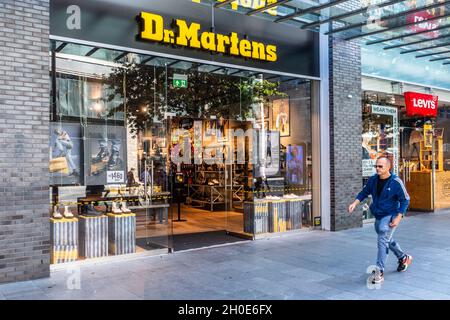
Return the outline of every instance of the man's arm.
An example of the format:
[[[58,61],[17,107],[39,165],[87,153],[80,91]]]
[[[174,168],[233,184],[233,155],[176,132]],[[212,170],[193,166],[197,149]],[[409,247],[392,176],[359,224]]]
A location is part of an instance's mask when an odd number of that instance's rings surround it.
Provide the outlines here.
[[[371,193],[372,186],[373,180],[373,178],[370,178],[366,185],[364,187],[362,191],[357,195],[356,199],[360,202],[364,201]]]
[[[410,198],[404,185],[401,179],[397,177],[395,180],[399,185],[397,191],[398,200],[400,204],[398,211],[396,215],[390,224],[390,227],[397,227],[401,220],[405,214],[410,202]]]
[[[395,181],[399,184],[398,192],[397,192],[399,203],[400,201],[400,206],[398,212],[398,214],[405,215],[408,207],[410,203],[410,197],[401,179],[396,177]]]
[[[358,204],[359,204],[370,195],[371,192],[369,191],[371,190],[373,181],[371,177],[363,189],[357,196],[354,202],[350,205],[348,210],[350,214],[351,213],[352,213]]]

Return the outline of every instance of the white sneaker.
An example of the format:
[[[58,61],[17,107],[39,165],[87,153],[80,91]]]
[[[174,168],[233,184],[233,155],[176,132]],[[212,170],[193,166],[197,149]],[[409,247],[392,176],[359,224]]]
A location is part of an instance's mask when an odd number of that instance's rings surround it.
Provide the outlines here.
[[[74,216],[71,211],[70,211],[68,206],[65,206],[64,214],[63,214],[65,218],[74,218]]]
[[[52,214],[53,218],[58,219],[62,219],[63,217],[59,211],[58,208],[58,206],[54,206],[54,208],[52,209],[54,209]]]
[[[115,214],[121,214],[123,213],[122,210],[117,207],[117,203],[116,202],[112,202],[112,213]]]
[[[123,213],[131,213],[131,210],[128,209],[127,206],[126,202],[124,200],[121,204],[121,209]]]

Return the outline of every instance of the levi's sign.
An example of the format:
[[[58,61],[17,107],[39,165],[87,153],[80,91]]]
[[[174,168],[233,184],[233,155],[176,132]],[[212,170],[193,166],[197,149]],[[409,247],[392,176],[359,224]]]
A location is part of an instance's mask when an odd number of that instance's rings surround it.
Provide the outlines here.
[[[406,92],[404,94],[407,113],[407,116],[417,116],[415,115],[426,117],[428,116],[433,117],[437,117],[438,100],[438,96],[428,95],[430,94],[424,94],[413,92]]]
[[[139,16],[141,19],[140,39],[144,40],[198,49],[240,57],[273,62],[277,61],[277,47],[271,44],[267,45],[263,43],[246,39],[240,39],[236,32],[231,32],[231,34],[227,35],[205,31],[201,31],[201,24],[192,22],[190,25],[187,21],[180,19],[174,19],[171,29],[164,29],[164,18],[160,15],[147,12],[141,12]]]

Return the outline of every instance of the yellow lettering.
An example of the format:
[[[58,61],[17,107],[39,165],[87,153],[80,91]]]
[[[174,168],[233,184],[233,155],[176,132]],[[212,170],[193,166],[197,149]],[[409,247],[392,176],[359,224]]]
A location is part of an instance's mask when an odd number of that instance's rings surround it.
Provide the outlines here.
[[[265,60],[266,58],[265,49],[266,51],[265,45],[262,43],[256,42],[252,42],[252,47],[253,49],[252,54],[252,58],[254,59],[258,59]]]
[[[247,57],[248,58],[252,57],[252,52],[251,48],[252,46],[250,41],[243,39],[245,40],[241,40],[240,44],[239,42],[240,53],[243,57]]]
[[[216,51],[215,36],[215,34],[211,32],[204,32],[201,36],[201,44],[203,48],[204,49],[214,51]]]
[[[141,12],[140,17],[144,23],[143,27],[143,31],[141,33],[141,38],[144,39],[156,41],[162,41],[163,39],[164,25],[164,21],[162,16],[145,12]]]
[[[172,43],[172,45],[175,41],[175,35],[173,31],[171,30],[164,30],[164,40],[162,40],[166,43]]]
[[[230,43],[230,37],[225,35],[217,34],[217,51],[223,53],[227,52],[226,51],[226,47],[224,46],[228,46]]]
[[[272,62],[278,61],[277,60],[277,47],[273,45],[268,45],[266,48],[266,60]]]
[[[176,22],[177,27],[178,25],[178,36],[176,40],[176,44],[183,46],[188,46],[199,49],[201,46],[201,44],[198,38],[198,34],[201,27],[199,23],[193,23],[188,27],[186,21],[177,19]]]
[[[232,10],[238,10],[240,6],[253,9],[257,9],[262,7],[266,5],[266,0],[237,0],[233,2],[232,1],[231,6]],[[273,7],[273,8],[267,10],[266,12],[271,15],[276,16],[278,15],[277,11],[277,7]],[[268,5],[269,4],[275,3],[279,0],[267,0]],[[192,2],[201,4],[200,3],[203,1],[199,0],[192,0]],[[217,2],[223,2],[226,0],[217,0]]]
[[[212,32],[204,32],[200,34],[201,25],[197,23],[189,23],[181,19],[174,20],[171,27],[175,30],[164,29],[164,20],[162,16],[155,14],[145,12],[141,12],[140,17],[142,20],[141,33],[140,35],[143,39],[189,47],[198,49],[202,49],[214,52],[226,53],[231,55],[262,60],[273,61],[278,61],[277,48],[274,44],[266,46],[262,43],[245,39],[240,40],[238,33],[232,32],[230,35],[216,34]],[[247,2],[242,1],[241,3],[246,6],[252,3],[247,0]],[[262,0],[254,0],[258,4]]]
[[[239,39],[237,33],[233,32],[232,31],[230,38],[230,44],[231,42],[230,50],[230,54],[233,55],[239,55],[239,46],[238,48],[239,43]]]

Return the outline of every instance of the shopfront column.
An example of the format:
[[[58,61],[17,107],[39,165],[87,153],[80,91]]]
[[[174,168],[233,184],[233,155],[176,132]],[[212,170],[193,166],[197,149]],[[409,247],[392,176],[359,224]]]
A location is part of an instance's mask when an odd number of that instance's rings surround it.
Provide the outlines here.
[[[37,0],[22,2],[11,0],[1,0],[0,6],[0,178],[0,283],[34,279],[49,276],[49,265],[50,261],[49,250],[50,241],[48,172],[49,154],[48,136],[49,132],[49,103],[50,99],[49,72],[49,0]]]
[[[361,148],[361,123],[362,119],[361,102],[361,52],[360,47],[357,43],[329,37],[330,72],[329,76],[330,84],[330,172],[331,179],[330,188],[330,205],[331,217],[330,230],[337,231],[362,226],[362,213],[360,209],[349,216],[347,211],[348,207],[362,187],[361,176],[362,153]]]

